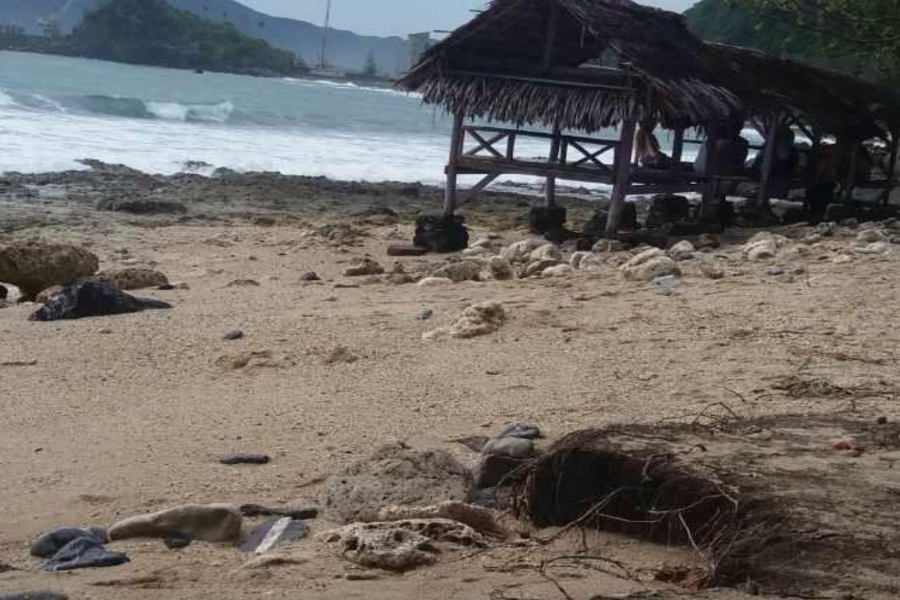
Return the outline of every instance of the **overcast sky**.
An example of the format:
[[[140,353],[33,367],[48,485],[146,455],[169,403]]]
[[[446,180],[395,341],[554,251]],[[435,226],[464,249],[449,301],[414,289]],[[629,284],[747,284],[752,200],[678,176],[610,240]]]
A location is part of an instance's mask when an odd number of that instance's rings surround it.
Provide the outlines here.
[[[450,30],[471,18],[470,10],[484,7],[485,0],[333,0],[332,25],[338,28],[352,30],[363,34],[386,35],[405,35],[412,32],[431,30]],[[319,24],[324,20],[326,0],[237,0],[267,14],[297,18]],[[681,12],[694,4],[697,0],[642,0],[643,3]]]

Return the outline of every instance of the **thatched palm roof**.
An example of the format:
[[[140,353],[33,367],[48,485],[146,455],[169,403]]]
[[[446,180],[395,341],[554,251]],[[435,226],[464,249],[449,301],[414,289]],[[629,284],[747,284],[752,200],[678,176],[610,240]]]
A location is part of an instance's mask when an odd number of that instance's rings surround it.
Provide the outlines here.
[[[827,133],[863,132],[868,137],[900,127],[900,100],[889,90],[858,78],[739,48],[703,43],[690,33],[681,15],[640,5],[630,0],[492,0],[487,9],[430,50],[400,82],[401,88],[422,93],[425,101],[471,117],[521,124],[530,123],[591,132],[613,125],[627,117],[653,115],[669,126],[702,126],[725,119],[739,111],[751,113],[786,110],[803,115]],[[555,4],[560,15],[549,69],[545,63],[545,44]],[[619,69],[584,68],[608,50],[620,58]]]

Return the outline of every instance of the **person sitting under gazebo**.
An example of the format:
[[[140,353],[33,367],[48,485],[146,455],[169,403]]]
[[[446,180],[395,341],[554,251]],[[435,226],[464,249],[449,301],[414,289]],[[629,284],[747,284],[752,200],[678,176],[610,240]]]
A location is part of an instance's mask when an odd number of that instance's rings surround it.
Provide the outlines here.
[[[658,124],[655,118],[645,118],[640,121],[638,130],[635,136],[635,149],[637,161],[641,167],[653,169],[669,169],[672,163],[672,159],[668,155],[661,151],[661,146],[654,132]]]

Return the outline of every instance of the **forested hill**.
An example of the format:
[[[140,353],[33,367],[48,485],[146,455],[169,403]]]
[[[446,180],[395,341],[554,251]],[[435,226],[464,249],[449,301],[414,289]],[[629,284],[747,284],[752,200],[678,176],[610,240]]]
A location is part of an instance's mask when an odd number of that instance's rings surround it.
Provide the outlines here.
[[[691,30],[704,40],[760,49],[769,53],[810,63],[850,71],[865,70],[865,65],[852,64],[834,57],[834,52],[829,52],[812,33],[801,30],[792,16],[782,11],[771,9],[757,16],[740,9],[731,7],[726,0],[701,0],[694,7],[685,12],[685,17]]]
[[[257,74],[288,74],[296,72],[301,66],[293,53],[273,48],[266,42],[241,33],[231,24],[213,23],[188,11],[176,9],[163,0],[114,0],[86,14],[82,23],[73,31],[72,41],[83,55],[94,58],[136,64]]]

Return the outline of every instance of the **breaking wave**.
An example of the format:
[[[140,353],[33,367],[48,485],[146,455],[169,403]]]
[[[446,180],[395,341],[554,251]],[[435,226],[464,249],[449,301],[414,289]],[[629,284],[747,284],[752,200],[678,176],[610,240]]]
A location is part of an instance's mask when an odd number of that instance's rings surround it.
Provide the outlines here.
[[[229,101],[211,104],[185,104],[174,102],[165,102],[149,101],[133,98],[125,98],[102,95],[91,95],[76,99],[79,108],[91,113],[129,118],[148,119],[182,122],[228,123],[235,113],[235,105]]]

